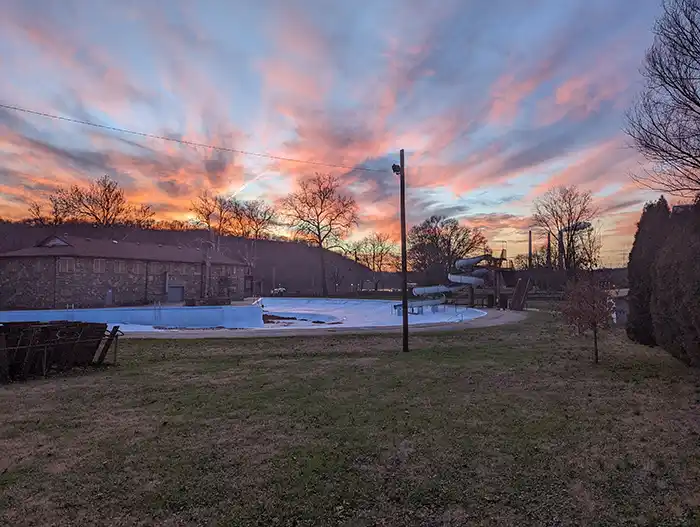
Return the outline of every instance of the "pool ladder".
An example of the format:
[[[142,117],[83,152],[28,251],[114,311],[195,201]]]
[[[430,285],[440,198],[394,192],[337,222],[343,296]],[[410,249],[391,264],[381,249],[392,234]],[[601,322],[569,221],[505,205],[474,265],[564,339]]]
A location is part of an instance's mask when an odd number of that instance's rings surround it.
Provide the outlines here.
[[[162,303],[159,301],[157,301],[153,303],[154,312],[154,316],[153,318],[154,322],[160,322],[162,318]]]

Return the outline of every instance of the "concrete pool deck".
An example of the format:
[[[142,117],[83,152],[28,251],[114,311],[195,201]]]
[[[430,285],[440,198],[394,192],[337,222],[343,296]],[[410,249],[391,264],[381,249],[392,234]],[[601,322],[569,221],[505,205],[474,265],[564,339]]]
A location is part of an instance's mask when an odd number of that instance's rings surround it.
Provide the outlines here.
[[[260,338],[279,337],[344,335],[370,333],[381,333],[386,334],[401,333],[401,326],[342,327],[342,325],[331,325],[327,327],[301,327],[245,329],[181,329],[140,332],[136,331],[127,333],[120,338],[131,339],[200,339],[223,338]],[[517,323],[525,320],[528,316],[527,312],[507,311],[500,311],[496,309],[484,309],[487,315],[461,322],[454,322],[419,324],[412,324],[409,329],[410,333],[419,333],[449,331],[458,331],[473,328],[479,328]]]

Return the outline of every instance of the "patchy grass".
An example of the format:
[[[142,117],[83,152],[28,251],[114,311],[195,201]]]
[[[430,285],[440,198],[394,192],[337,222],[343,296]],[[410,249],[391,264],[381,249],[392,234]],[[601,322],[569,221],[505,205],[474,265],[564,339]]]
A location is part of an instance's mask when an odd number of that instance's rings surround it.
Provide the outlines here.
[[[415,336],[410,354],[400,354],[400,335],[234,340],[124,341],[120,366],[108,370],[7,386],[0,390],[0,525],[174,525],[197,524],[246,525],[688,525],[700,523],[700,374],[688,370],[661,351],[634,346],[617,332],[602,342],[602,365],[591,365],[589,343],[572,338],[542,315],[517,326]]]

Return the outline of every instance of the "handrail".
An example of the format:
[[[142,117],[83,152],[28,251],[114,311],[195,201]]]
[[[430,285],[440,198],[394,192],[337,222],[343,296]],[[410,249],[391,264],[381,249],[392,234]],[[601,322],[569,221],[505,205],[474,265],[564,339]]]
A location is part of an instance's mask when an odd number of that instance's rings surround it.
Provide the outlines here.
[[[409,309],[417,307],[424,307],[428,306],[441,305],[446,303],[447,297],[443,294],[440,298],[417,300],[410,300],[408,303],[408,307]],[[395,312],[402,308],[403,304],[401,303],[397,303],[392,305],[392,311]]]

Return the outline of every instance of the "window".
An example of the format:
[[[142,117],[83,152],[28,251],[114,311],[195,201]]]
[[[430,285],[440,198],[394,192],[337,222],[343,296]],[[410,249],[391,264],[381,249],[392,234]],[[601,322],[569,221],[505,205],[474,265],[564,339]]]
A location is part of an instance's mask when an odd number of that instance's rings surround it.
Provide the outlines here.
[[[104,273],[105,271],[105,260],[103,259],[94,259],[93,262],[93,272],[96,273]]]
[[[75,272],[75,258],[59,258],[58,263],[58,271],[62,273],[70,273]]]
[[[171,274],[175,274],[177,271],[177,264],[173,263],[170,263],[168,266],[168,272]]]
[[[132,267],[132,273],[136,275],[142,274],[143,272],[143,267],[141,263],[141,262],[136,261],[138,262],[133,262]]]
[[[180,272],[182,275],[186,275],[187,273],[187,264],[183,263],[180,266]]]
[[[39,273],[41,273],[43,270],[43,261],[39,259],[38,259],[34,261],[34,266],[33,264],[34,270],[34,272]]]
[[[114,272],[116,273],[120,273],[122,274],[126,272],[126,262],[124,261],[118,260],[114,262]]]

